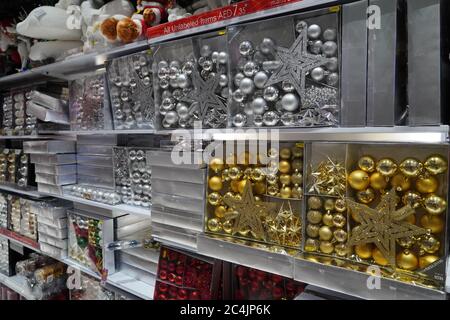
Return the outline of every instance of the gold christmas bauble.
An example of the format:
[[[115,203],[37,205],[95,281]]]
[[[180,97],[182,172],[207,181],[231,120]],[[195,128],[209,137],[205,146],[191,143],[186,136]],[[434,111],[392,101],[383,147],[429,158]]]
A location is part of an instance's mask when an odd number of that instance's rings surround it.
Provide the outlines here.
[[[251,179],[253,173],[253,169],[252,167],[248,167],[243,171],[244,179]]]
[[[212,218],[214,219],[209,219],[207,223],[208,229],[209,230],[212,232],[217,232],[221,230],[221,225],[218,219]]]
[[[313,252],[318,251],[320,244],[320,242],[316,239],[308,238],[305,242],[305,251],[309,252]]]
[[[384,190],[387,186],[387,181],[385,177],[380,173],[378,172],[374,172],[376,173],[371,174],[370,179],[370,185],[373,189],[378,190]]]
[[[320,250],[322,253],[329,254],[333,253],[334,249],[334,245],[329,241],[321,241],[320,244]]]
[[[307,219],[310,223],[315,224],[317,224],[321,222],[322,220],[322,214],[320,211],[314,210],[309,210],[307,214]]]
[[[328,211],[330,211],[334,209],[334,200],[329,198],[330,199],[326,199],[324,203],[324,209]]]
[[[413,253],[408,250],[404,250],[404,251],[397,254],[396,259],[397,265],[399,268],[411,271],[417,269],[418,265],[418,259]]]
[[[269,187],[267,189],[267,193],[272,196],[276,196],[278,194],[279,190],[278,186],[276,185],[269,185]]]
[[[221,178],[217,176],[214,176],[209,179],[208,184],[209,188],[214,191],[220,191],[222,188],[223,187],[222,180]]]
[[[255,193],[258,194],[264,194],[266,191],[266,184],[263,182],[259,182],[261,181],[254,183],[253,188]]]
[[[292,153],[293,157],[299,158],[303,157],[303,148],[299,146],[296,146],[292,147]]]
[[[355,252],[360,258],[364,259],[368,259],[372,257],[373,246],[370,244],[363,244],[359,245],[356,245],[355,248]]]
[[[314,196],[308,198],[308,208],[311,209],[320,209],[322,206],[322,202],[321,198]]]
[[[230,184],[230,189],[234,192],[239,192],[239,188],[238,190],[239,184],[242,181],[236,180],[232,180]]]
[[[290,185],[291,181],[291,175],[287,174],[281,174],[280,177],[280,181],[282,185],[288,185],[286,186]]]
[[[233,167],[229,168],[229,174],[228,172],[229,177],[233,180],[239,180],[241,178],[242,174],[242,172],[240,168],[238,167]]]
[[[338,256],[343,257],[347,255],[348,253],[348,247],[347,245],[343,243],[340,243],[335,246],[335,251]]]
[[[414,158],[406,158],[400,163],[399,167],[399,171],[405,175],[406,177],[413,178],[417,177],[422,171],[423,167],[423,164],[418,160]]]
[[[223,197],[224,198],[229,198],[233,199],[235,197],[235,193],[234,193],[230,191],[226,193],[225,194]]]
[[[356,171],[351,172],[348,177],[348,181],[351,187],[356,190],[363,190],[367,188],[369,184],[370,180],[369,181],[369,176],[365,171],[359,170],[354,170]]]
[[[217,218],[223,218],[225,215],[227,211],[228,210],[224,207],[226,206],[217,206],[215,209],[214,213]]]
[[[405,237],[397,239],[397,243],[403,248],[408,249],[415,245],[416,241],[413,237],[409,236],[407,237]]]
[[[332,214],[328,212],[329,213],[325,213],[322,218],[322,223],[327,226],[330,227],[334,226],[333,225],[333,216]]]
[[[260,168],[254,168],[251,175],[251,179],[256,182],[260,182],[260,181],[264,180],[265,176],[265,175],[262,169]]]
[[[440,242],[437,238],[432,235],[428,235],[430,236],[426,236],[419,242],[419,246],[421,250],[427,253],[431,253],[430,254],[434,253],[438,251],[440,247]]]
[[[314,238],[318,237],[319,233],[320,226],[312,224],[308,224],[306,228],[306,232],[309,237]]]
[[[213,192],[208,195],[208,201],[212,206],[216,206],[221,202],[221,198],[220,194],[216,192]]]
[[[376,196],[375,192],[372,188],[368,188],[364,190],[362,190],[357,192],[356,196],[359,202],[363,203],[364,204],[368,204],[372,202],[375,198]]]
[[[337,199],[335,202],[335,210],[338,212],[342,213],[346,211],[347,210],[346,205],[346,203],[344,199]]]
[[[395,191],[405,191],[411,188],[411,183],[409,179],[402,174],[400,173],[398,173],[394,175],[390,180],[391,185],[397,190]]]
[[[443,173],[447,170],[448,167],[447,160],[443,157],[439,155],[435,155],[428,157],[424,164],[425,169],[431,174],[435,175]]]
[[[442,198],[436,195],[428,195],[428,196],[424,198],[423,203],[424,208],[426,209],[429,214],[434,215],[438,215],[445,211],[447,206],[447,205],[446,201]]]
[[[362,170],[369,173],[374,171],[375,169],[375,163],[374,159],[370,156],[362,156],[358,161],[358,167]]]
[[[278,179],[277,175],[273,174],[270,174],[266,176],[266,180],[269,185],[273,185],[278,184]]]
[[[291,164],[287,161],[285,160],[281,160],[278,167],[280,172],[286,174],[290,172],[291,168]]]
[[[418,193],[414,191],[408,191],[403,195],[402,200],[403,204],[405,205],[409,205],[413,208],[418,208],[421,204],[422,199],[419,193]]]
[[[439,257],[435,255],[425,255],[427,256],[423,256],[419,257],[419,265],[420,269],[423,269],[430,265],[440,259],[439,258]]]
[[[292,195],[291,193],[292,198],[301,199],[303,196],[303,191],[302,187],[301,187],[297,185],[292,188]]]
[[[396,173],[397,169],[397,165],[392,159],[388,158],[384,158],[379,160],[376,165],[376,170],[383,175],[387,177],[393,176]]]
[[[346,242],[348,237],[348,235],[346,231],[342,229],[336,229],[333,233],[334,238],[339,242]]]
[[[295,170],[302,171],[303,167],[303,161],[300,159],[294,159],[293,161],[292,159],[291,165],[293,170]]]
[[[222,158],[218,158],[216,157],[217,158],[212,158],[209,163],[209,168],[216,172],[217,172],[223,169],[224,167],[224,163]]]
[[[232,179],[229,176],[229,171],[228,169],[224,169],[222,172],[222,180],[225,181],[229,181]]]
[[[280,190],[280,194],[282,198],[290,198],[291,196],[291,192],[292,192],[290,187],[286,186],[283,186]]]
[[[389,264],[389,261],[384,257],[382,253],[379,249],[375,247],[372,252],[372,257],[373,259],[378,265],[385,266]]]
[[[235,199],[239,201],[242,200],[242,196],[238,193],[236,193],[234,197]]]
[[[224,223],[223,221],[222,227],[223,231],[229,234],[233,233],[232,232],[233,224],[232,225],[231,221],[225,221]]]
[[[421,226],[427,229],[431,230],[432,233],[437,234],[443,231],[444,227],[444,221],[440,216],[425,214],[420,218],[420,222]]]
[[[247,151],[246,151],[239,154],[238,159],[238,164],[247,166],[251,163],[253,163],[251,154]]]
[[[438,180],[433,176],[430,175],[426,176],[420,176],[416,181],[416,187],[417,191],[423,194],[426,194],[433,193],[437,190],[439,185]]]
[[[332,239],[333,235],[333,233],[331,229],[327,226],[321,226],[319,230],[319,236],[320,240],[324,240],[328,241],[328,240]]]
[[[291,182],[294,184],[302,185],[303,183],[303,177],[301,173],[297,170],[295,170],[295,171],[291,176]]]
[[[241,194],[243,194],[245,187],[247,183],[251,183],[250,181],[246,180],[241,180],[238,185],[238,192]]]
[[[333,225],[338,228],[342,228],[344,227],[346,223],[346,219],[345,216],[339,213],[338,213],[333,216]]]
[[[291,158],[291,150],[288,148],[282,148],[280,151],[280,158],[286,160]]]

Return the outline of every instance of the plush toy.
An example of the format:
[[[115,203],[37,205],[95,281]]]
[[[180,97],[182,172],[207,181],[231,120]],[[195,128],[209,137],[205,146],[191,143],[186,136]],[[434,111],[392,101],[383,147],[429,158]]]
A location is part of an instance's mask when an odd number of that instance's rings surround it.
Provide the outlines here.
[[[168,15],[168,9],[172,9],[174,6],[174,0],[162,0],[148,1],[138,0],[137,4],[138,14],[135,15],[135,18],[139,18],[143,21],[144,29],[153,26],[160,24],[167,21]]]

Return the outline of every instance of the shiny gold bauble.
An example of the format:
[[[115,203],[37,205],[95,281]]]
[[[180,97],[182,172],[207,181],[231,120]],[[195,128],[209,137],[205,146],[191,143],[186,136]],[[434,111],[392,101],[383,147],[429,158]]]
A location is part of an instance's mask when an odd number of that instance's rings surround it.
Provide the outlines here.
[[[301,199],[303,196],[303,191],[302,187],[301,187],[297,185],[292,188],[292,195],[291,193],[292,198]]]
[[[226,160],[226,164],[228,167],[232,167],[236,166],[237,162],[237,158],[235,154],[232,153],[227,156],[225,162]]]
[[[235,193],[234,193],[230,191],[226,193],[225,194],[223,197],[224,198],[229,198],[233,199],[235,197]]]
[[[222,172],[222,175],[221,176],[223,181],[229,181],[232,179],[229,176],[229,171],[228,169],[224,169]]]
[[[209,163],[209,168],[216,172],[217,172],[223,169],[224,167],[224,163],[222,158],[212,158]]]
[[[403,204],[405,205],[409,205],[413,208],[418,208],[421,204],[422,199],[419,193],[418,193],[414,191],[408,191],[403,195],[402,200]]]
[[[265,175],[262,169],[258,168],[254,168],[251,175],[251,179],[256,182],[260,182],[260,181],[264,180],[265,176]]]
[[[397,239],[397,243],[403,248],[408,249],[415,245],[416,241],[413,237],[409,236],[407,237],[405,237]]]
[[[237,194],[236,193],[234,197],[236,201],[237,199],[238,201],[242,200],[242,196],[238,193]]]
[[[440,217],[442,216],[438,216],[426,214],[420,218],[420,222],[421,226],[427,229],[431,230],[432,233],[437,234],[443,231],[444,227],[444,220]]]
[[[425,169],[430,173],[435,175],[443,173],[446,171],[448,166],[447,161],[445,158],[439,155],[435,155],[428,157],[424,164]]]
[[[434,215],[438,215],[445,211],[447,206],[447,205],[446,201],[442,198],[436,195],[428,195],[428,196],[424,198],[423,203],[424,208],[426,209],[429,214]]]
[[[375,192],[372,188],[368,188],[364,190],[362,190],[357,192],[356,196],[359,202],[363,203],[364,204],[368,204],[372,202],[375,198],[376,196]]]
[[[213,192],[208,195],[208,201],[211,205],[216,206],[221,202],[221,198],[220,194],[216,192]]]
[[[351,172],[348,177],[348,181],[351,187],[356,190],[362,190],[366,189],[369,185],[370,181],[369,179],[369,175],[364,171],[360,170],[356,170],[352,172]]]
[[[422,238],[419,244],[420,249],[427,253],[431,253],[430,254],[437,252],[440,248],[440,242],[437,238],[432,235]]]
[[[239,189],[238,189],[240,181],[238,180],[232,180],[230,183],[230,189],[234,192],[239,192]]]
[[[356,245],[355,248],[355,252],[360,258],[364,259],[368,259],[372,257],[373,246],[370,244],[363,244],[359,245]]]
[[[238,164],[247,166],[248,165],[251,163],[252,163],[252,158],[251,154],[247,151],[246,151],[239,154],[238,159]]]
[[[238,192],[241,194],[243,194],[245,187],[247,183],[251,183],[250,181],[246,180],[241,180],[238,185]]]
[[[332,239],[333,235],[333,233],[331,229],[327,226],[321,226],[319,230],[319,236],[320,240],[325,240],[327,241]]]
[[[278,186],[276,185],[269,185],[269,187],[267,189],[267,193],[272,196],[276,196],[278,194],[279,190]]]
[[[303,177],[301,173],[297,170],[295,170],[295,171],[291,176],[291,182],[294,184],[302,185],[303,183]]]
[[[306,232],[309,237],[314,238],[318,237],[319,233],[320,226],[312,224],[308,224],[306,228]]]
[[[214,176],[209,179],[208,184],[209,188],[214,191],[220,191],[222,188],[223,187],[222,180],[221,178],[217,176]]]
[[[437,179],[433,176],[430,175],[426,176],[420,176],[416,181],[416,187],[417,191],[423,194],[426,194],[433,193],[438,189],[439,183]]]
[[[254,182],[253,188],[255,193],[258,194],[264,194],[266,191],[266,184],[263,182],[256,182],[255,184]]]
[[[238,167],[231,167],[230,169],[229,167],[229,172],[228,174],[231,180],[237,180],[241,178],[242,174],[242,172],[240,168]]]
[[[338,228],[342,228],[344,227],[346,223],[346,219],[345,216],[339,213],[338,213],[333,216],[333,225]]]
[[[314,196],[308,198],[308,208],[311,209],[320,209],[322,206],[322,202],[321,198]]]
[[[380,250],[376,247],[375,247],[372,252],[372,257],[373,259],[378,265],[385,266],[389,264],[389,261],[385,258]]]
[[[334,249],[334,245],[329,241],[321,241],[320,244],[320,250],[322,253],[329,254],[333,253]]]
[[[288,148],[282,148],[280,151],[280,158],[286,160],[291,158],[291,150]]]
[[[291,165],[293,170],[295,170],[302,171],[303,169],[303,161],[300,159],[294,159],[293,161],[292,159]]]
[[[382,174],[383,175],[387,177],[393,176],[396,173],[397,169],[397,165],[392,159],[388,158],[384,158],[379,160],[376,165],[376,170]]]
[[[435,255],[427,255],[419,257],[419,265],[420,269],[423,269],[435,262],[439,260],[439,257]]]
[[[348,235],[346,231],[342,229],[336,229],[333,233],[334,238],[339,242],[346,242],[348,237]]]
[[[334,249],[335,249],[336,254],[341,257],[343,257],[347,255],[348,253],[348,247],[347,245],[343,243],[340,243],[336,245]]]
[[[391,185],[397,190],[395,191],[405,191],[411,188],[411,183],[409,179],[402,174],[400,173],[398,173],[394,175],[390,180]]]
[[[281,174],[280,177],[280,181],[282,185],[287,185],[287,186],[291,184],[291,175],[287,174]]]
[[[324,205],[323,205],[325,210],[330,211],[334,209],[335,204],[333,199],[330,198],[325,200]]]
[[[311,210],[307,212],[307,219],[310,223],[315,224],[317,224],[321,222],[322,220],[322,213],[319,211],[315,210]]]
[[[327,226],[330,227],[334,226],[333,225],[333,216],[332,214],[328,212],[329,213],[325,213],[322,218],[322,223]]]
[[[292,191],[290,187],[286,186],[283,186],[280,190],[280,194],[282,198],[290,198],[291,196]]]
[[[218,219],[212,218],[214,219],[209,219],[207,223],[208,229],[209,230],[212,232],[217,232],[221,230],[221,225]]]
[[[378,190],[384,190],[387,186],[387,181],[385,177],[380,173],[378,172],[374,172],[376,173],[371,174],[370,179],[370,185],[373,189]]]
[[[346,205],[346,203],[344,199],[337,199],[335,202],[335,210],[338,212],[342,213],[346,211],[347,210]]]
[[[309,252],[313,252],[318,251],[320,244],[320,242],[316,239],[308,238],[305,242],[305,251]]]
[[[299,146],[295,146],[293,147],[292,148],[292,153],[293,157],[294,157],[298,158],[303,157],[303,148]]]
[[[278,183],[278,179],[277,175],[273,174],[270,174],[266,176],[266,180],[269,185],[273,185]]]
[[[223,231],[229,234],[233,233],[232,232],[233,224],[232,225],[231,221],[225,221],[224,223],[223,221],[222,227]]]
[[[399,167],[399,171],[405,175],[406,177],[413,178],[417,177],[421,172],[423,168],[423,164],[418,160],[414,158],[406,158],[400,163]]]
[[[281,160],[278,167],[280,172],[283,173],[289,173],[291,169],[291,163],[290,165],[289,161],[283,160]]]
[[[413,253],[408,250],[404,250],[404,251],[397,254],[396,258],[397,266],[402,269],[412,271],[418,268],[418,259]]]
[[[217,206],[215,209],[214,213],[217,218],[223,218],[225,215],[227,211],[227,209],[223,206]]]
[[[374,159],[370,156],[362,156],[358,161],[358,167],[362,170],[369,173],[374,171],[375,169],[375,163]]]
[[[247,179],[251,179],[253,172],[253,168],[251,167],[247,167],[243,172],[244,178]]]

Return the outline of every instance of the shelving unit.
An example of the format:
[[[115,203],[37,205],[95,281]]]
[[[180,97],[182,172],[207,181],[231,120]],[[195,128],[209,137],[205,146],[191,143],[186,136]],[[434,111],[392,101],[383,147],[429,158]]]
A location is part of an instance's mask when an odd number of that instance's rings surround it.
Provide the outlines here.
[[[0,190],[1,190],[14,193],[23,195],[38,199],[40,198],[49,197],[39,192],[38,192],[36,188],[33,187],[21,188],[17,186],[10,184],[11,185],[4,184],[0,184]]]
[[[38,296],[37,298],[31,291],[29,287],[26,283],[26,280],[18,276],[8,277],[2,274],[0,274],[0,283],[1,283],[7,287],[8,287],[19,294],[23,297],[28,300],[38,300]]]

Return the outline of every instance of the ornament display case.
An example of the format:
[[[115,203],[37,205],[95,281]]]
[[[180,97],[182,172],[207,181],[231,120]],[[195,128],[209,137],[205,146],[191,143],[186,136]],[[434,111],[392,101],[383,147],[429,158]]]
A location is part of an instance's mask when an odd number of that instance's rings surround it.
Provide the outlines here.
[[[20,149],[10,149],[6,148],[4,149],[0,149],[0,184],[7,184],[16,186],[20,188],[25,188],[30,185],[34,185],[34,169],[30,162],[30,156],[24,152]]]
[[[211,33],[169,42],[152,47],[153,55],[154,94],[155,98],[156,116],[155,126],[158,130],[182,128],[191,129],[196,125],[197,127],[218,129],[226,127],[227,121],[227,100],[229,92],[227,41],[223,31]]]
[[[3,108],[2,123],[3,127],[1,131],[3,135],[11,136],[16,135],[29,135],[36,134],[37,130],[37,119],[27,111],[29,103],[32,97],[32,87],[25,90],[23,89],[18,90],[16,89],[11,90],[10,93],[3,96]]]
[[[228,27],[228,42],[230,57],[230,78],[231,96],[229,100],[229,127],[292,127],[335,126],[339,125],[340,99],[340,6],[326,9]]]

